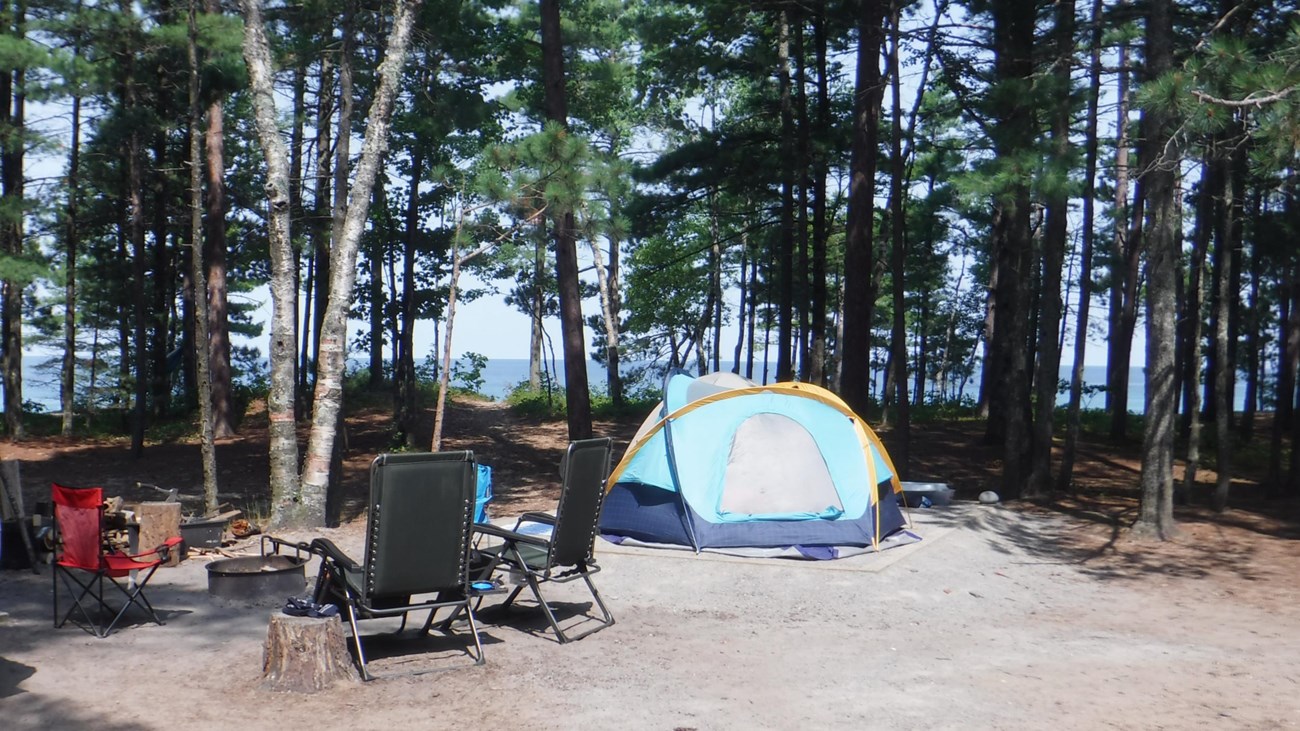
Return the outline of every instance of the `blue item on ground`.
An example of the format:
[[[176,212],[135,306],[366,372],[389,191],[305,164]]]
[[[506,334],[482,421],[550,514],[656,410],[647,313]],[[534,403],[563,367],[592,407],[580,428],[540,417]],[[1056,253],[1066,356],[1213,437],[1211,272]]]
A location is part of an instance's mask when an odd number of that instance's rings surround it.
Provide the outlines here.
[[[483,464],[477,464],[477,477],[475,522],[487,522],[487,505],[493,499],[492,482],[492,471],[490,466]]]

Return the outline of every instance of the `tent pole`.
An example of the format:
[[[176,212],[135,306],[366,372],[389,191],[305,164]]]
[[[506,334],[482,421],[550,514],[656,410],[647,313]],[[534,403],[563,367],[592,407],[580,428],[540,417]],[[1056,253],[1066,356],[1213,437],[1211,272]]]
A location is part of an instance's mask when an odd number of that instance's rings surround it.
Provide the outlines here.
[[[664,427],[665,443],[669,469],[682,511],[683,521],[694,551],[698,554],[701,549],[695,532],[691,515],[691,511],[684,498],[681,483],[678,472],[671,426],[672,420],[665,420]],[[665,401],[665,410],[667,406]]]

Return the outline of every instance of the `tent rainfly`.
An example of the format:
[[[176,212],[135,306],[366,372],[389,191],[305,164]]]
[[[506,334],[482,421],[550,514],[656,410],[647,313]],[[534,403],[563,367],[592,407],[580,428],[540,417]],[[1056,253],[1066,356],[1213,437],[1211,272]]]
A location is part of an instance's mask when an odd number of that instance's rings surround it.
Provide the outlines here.
[[[760,386],[732,373],[715,373],[697,378],[679,372],[666,379],[664,400],[647,418],[609,479],[600,524],[601,533],[610,541],[674,546],[755,555],[781,555],[825,559],[879,549],[887,538],[908,536],[896,495],[902,488],[879,437],[832,392],[806,383],[782,383]]]

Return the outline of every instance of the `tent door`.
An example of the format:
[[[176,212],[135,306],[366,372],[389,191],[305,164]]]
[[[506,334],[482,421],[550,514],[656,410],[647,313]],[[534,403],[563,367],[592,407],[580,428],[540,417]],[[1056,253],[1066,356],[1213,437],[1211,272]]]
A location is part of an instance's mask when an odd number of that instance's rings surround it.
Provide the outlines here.
[[[843,513],[843,506],[822,453],[811,433],[791,417],[775,413],[760,413],[746,419],[735,431],[729,453],[718,506],[719,514],[730,520],[763,519],[833,518]]]

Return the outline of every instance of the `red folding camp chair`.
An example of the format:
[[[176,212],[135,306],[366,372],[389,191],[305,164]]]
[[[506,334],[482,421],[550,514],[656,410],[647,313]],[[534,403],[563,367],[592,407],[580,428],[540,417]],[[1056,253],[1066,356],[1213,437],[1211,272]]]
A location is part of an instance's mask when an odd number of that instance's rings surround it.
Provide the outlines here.
[[[98,487],[73,488],[52,484],[55,533],[54,590],[54,627],[62,627],[75,612],[85,623],[85,627],[101,638],[106,637],[124,616],[130,607],[135,606],[145,612],[154,623],[163,624],[144,593],[145,586],[158,567],[168,560],[169,552],[180,544],[181,537],[170,538],[153,550],[132,555],[118,551],[106,552],[103,547],[102,515],[103,511],[102,489]],[[120,591],[127,601],[115,611],[103,595],[105,579]],[[61,617],[59,611],[60,581],[73,599],[73,604]],[[133,580],[130,575],[133,571],[138,572]]]

